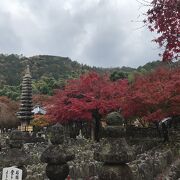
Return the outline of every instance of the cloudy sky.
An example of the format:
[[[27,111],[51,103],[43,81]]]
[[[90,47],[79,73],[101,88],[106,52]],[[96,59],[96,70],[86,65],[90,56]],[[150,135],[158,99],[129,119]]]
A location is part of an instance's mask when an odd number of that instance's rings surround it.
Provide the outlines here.
[[[68,57],[81,63],[93,66],[109,67],[122,66],[127,66],[136,67],[151,61],[159,59],[158,54],[159,50],[156,45],[152,42],[153,36],[147,29],[146,27],[140,28],[143,24],[137,21],[142,21],[142,13],[146,10],[135,0],[0,0],[0,53],[5,53],[9,54],[13,53],[31,56],[41,54],[55,55]]]

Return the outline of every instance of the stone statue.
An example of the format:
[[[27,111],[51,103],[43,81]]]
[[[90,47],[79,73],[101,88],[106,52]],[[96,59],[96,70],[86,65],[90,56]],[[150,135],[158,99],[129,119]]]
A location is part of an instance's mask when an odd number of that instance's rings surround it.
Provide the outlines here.
[[[68,148],[63,145],[64,139],[64,135],[63,126],[58,123],[52,127],[50,131],[50,140],[52,144],[42,153],[41,157],[41,161],[45,163],[47,163],[46,169],[46,173],[47,177],[51,180],[63,180],[68,177],[69,171],[69,167],[67,163],[67,161],[73,160],[74,158],[74,154],[71,153]]]

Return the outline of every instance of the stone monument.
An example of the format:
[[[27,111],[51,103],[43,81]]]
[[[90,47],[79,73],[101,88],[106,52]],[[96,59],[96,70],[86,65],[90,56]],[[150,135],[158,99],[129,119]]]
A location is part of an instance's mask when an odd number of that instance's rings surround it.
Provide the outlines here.
[[[22,170],[14,167],[10,167],[6,168],[3,168],[2,180],[22,180]]]
[[[58,123],[50,128],[50,140],[52,144],[43,152],[41,156],[41,160],[43,163],[47,163],[46,169],[46,173],[47,177],[51,180],[63,180],[68,177],[69,171],[69,167],[67,163],[67,161],[73,160],[74,158],[74,154],[70,152],[69,148],[67,147],[63,144],[64,140],[64,133],[63,126]]]
[[[106,138],[100,142],[100,147],[94,152],[94,156],[95,160],[99,161],[104,162],[104,164],[101,171],[100,170],[99,179],[102,180],[131,180],[133,179],[132,174],[130,168],[125,164],[132,160],[132,154],[133,156],[131,149],[128,145],[124,137],[125,133],[124,120],[122,116],[118,113],[117,112],[113,112],[108,115],[106,119],[107,126],[104,128]]]
[[[5,166],[3,167],[11,167],[13,166],[22,170],[22,178],[25,179],[27,175],[27,171],[25,167],[28,163],[29,157],[25,152],[23,148],[23,143],[25,142],[26,138],[24,135],[24,132],[19,131],[15,130],[11,132],[9,142],[9,148],[2,154],[0,154],[1,163]]]
[[[28,131],[28,129],[27,129],[29,124],[32,119],[32,114],[33,116],[32,109],[32,84],[31,80],[32,80],[30,72],[29,65],[27,65],[26,73],[25,74],[23,78],[22,84],[21,97],[21,103],[19,111],[17,114],[19,119],[21,123],[21,130],[24,131]]]

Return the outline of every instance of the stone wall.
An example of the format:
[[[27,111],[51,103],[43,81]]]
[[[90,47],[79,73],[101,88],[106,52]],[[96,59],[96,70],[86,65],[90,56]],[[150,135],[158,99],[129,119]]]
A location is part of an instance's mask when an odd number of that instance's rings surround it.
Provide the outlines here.
[[[161,144],[162,140],[161,139],[157,139],[153,138],[155,139],[145,138],[128,138],[130,139],[126,139],[128,144],[130,145],[133,151],[134,157],[135,159],[136,157],[136,156],[145,152],[152,149],[160,144]]]
[[[149,127],[142,127],[128,126],[126,129],[126,137],[132,137],[141,138],[141,137],[143,138],[148,137],[152,138],[156,138],[160,137],[160,135],[157,130],[157,128]]]

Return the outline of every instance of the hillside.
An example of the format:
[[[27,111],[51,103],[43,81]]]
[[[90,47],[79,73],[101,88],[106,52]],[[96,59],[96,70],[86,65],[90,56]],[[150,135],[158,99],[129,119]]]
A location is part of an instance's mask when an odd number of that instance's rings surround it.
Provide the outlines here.
[[[122,74],[123,73],[129,74],[133,74],[133,72],[138,72],[143,73],[155,68],[163,63],[159,61],[150,62],[143,66],[138,67],[137,69],[129,67],[106,68],[94,67],[87,66],[71,60],[67,57],[52,56],[46,55],[40,55],[27,58],[27,57],[12,54],[8,55],[0,54],[0,96],[7,96],[15,100],[19,98],[20,92],[20,85],[27,64],[31,65],[30,66],[33,82],[33,94],[47,94],[51,95],[53,93],[53,89],[58,88],[62,88],[65,84],[65,80],[78,77],[82,74],[89,71],[95,71],[99,73],[107,73],[111,74],[115,72],[115,79],[118,78],[118,73]]]
[[[49,56],[36,56],[28,58],[15,55],[11,54],[13,55],[4,56],[6,55],[0,55],[0,85],[4,84],[14,86],[19,85],[22,79],[26,65],[29,64],[31,69],[32,77],[34,80],[38,80],[43,76],[50,77],[54,77],[57,81],[57,79],[62,78],[66,79],[70,77],[75,77],[84,72],[90,69],[90,67],[81,65],[75,61],[71,61],[70,59],[65,57]]]
[[[11,55],[7,55],[1,54],[0,57],[0,86],[5,85],[15,86],[19,85],[22,79],[26,65],[29,64],[31,69],[32,77],[35,80],[39,80],[42,76],[51,77],[55,78],[57,80],[60,78],[67,79],[73,77],[77,77],[81,74],[87,71],[93,70],[101,73],[106,72],[112,73],[114,71],[132,72],[136,70],[141,70],[142,68],[147,70],[153,69],[159,65],[160,63],[159,61],[151,62],[153,63],[148,63],[145,65],[136,69],[134,68],[126,67],[118,68],[120,67],[114,68],[104,68],[92,67],[85,65],[79,64],[78,62],[70,60],[68,57],[51,56],[45,55],[34,56],[29,58],[16,55],[12,54]]]
[[[27,64],[29,63],[33,81],[34,80],[39,80],[43,77],[52,77],[57,80],[60,79],[64,79],[75,78],[84,73],[88,71],[95,71],[101,73],[107,72],[111,73],[115,70],[119,71],[120,70],[124,71],[131,72],[136,69],[127,67],[119,68],[106,68],[92,67],[78,63],[78,62],[70,60],[68,57],[51,56],[47,55],[41,55],[30,57],[29,58],[17,55],[12,54],[10,55],[5,55],[1,54],[0,57],[0,86],[5,85],[16,86],[20,84]]]

